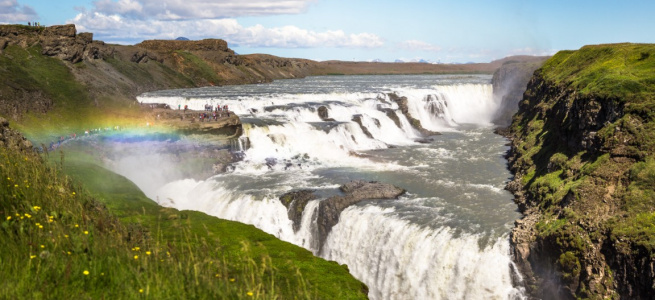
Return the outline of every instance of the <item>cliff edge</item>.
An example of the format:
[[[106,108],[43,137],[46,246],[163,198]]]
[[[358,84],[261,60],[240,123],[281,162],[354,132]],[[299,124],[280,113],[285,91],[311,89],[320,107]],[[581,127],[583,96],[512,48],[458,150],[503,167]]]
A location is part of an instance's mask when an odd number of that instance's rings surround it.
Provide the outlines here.
[[[526,287],[535,296],[545,299],[602,298],[642,299],[651,298],[655,293],[655,121],[655,44],[614,44],[586,46],[576,51],[561,51],[547,61],[532,77],[509,130],[512,145],[508,156],[510,169],[516,176],[508,185],[525,217],[517,222],[511,236],[512,253],[522,273],[526,275]]]

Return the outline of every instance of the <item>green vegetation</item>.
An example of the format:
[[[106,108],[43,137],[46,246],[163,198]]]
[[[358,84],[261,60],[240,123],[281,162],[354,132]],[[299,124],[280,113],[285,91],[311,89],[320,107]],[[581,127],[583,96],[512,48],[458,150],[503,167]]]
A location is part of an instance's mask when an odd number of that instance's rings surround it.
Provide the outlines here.
[[[76,154],[74,160],[51,153],[51,160],[60,162],[47,164],[37,154],[17,152],[0,146],[0,198],[0,240],[3,246],[0,258],[3,266],[0,270],[1,283],[0,298],[64,298],[74,295],[78,298],[132,299],[137,298],[168,299],[172,298],[267,299],[312,299],[316,298],[361,299],[366,297],[365,286],[350,276],[345,267],[315,257],[308,251],[281,241],[248,225],[217,219],[201,213],[160,207],[148,199],[128,180],[91,163],[88,156]],[[62,171],[84,181],[85,187],[80,186]]]
[[[117,116],[135,118],[136,114],[127,101],[114,100],[110,101],[94,101],[87,91],[87,87],[77,81],[65,63],[58,59],[41,55],[41,46],[35,46],[27,49],[23,49],[17,46],[8,46],[0,57],[0,82],[0,93],[3,97],[4,101],[16,109],[21,116],[17,121],[13,122],[13,126],[38,143],[56,140],[60,136],[67,136],[73,132],[80,133],[89,128],[94,128],[128,124],[132,121],[117,121]]]
[[[206,81],[212,85],[218,85],[223,81],[216,73],[208,63],[204,60],[189,52],[180,50],[173,53],[177,54],[180,58],[177,62],[181,71],[195,81],[199,82]]]
[[[513,144],[514,157],[512,164],[523,184],[528,204],[538,209],[541,217],[536,224],[536,240],[553,252],[547,254],[565,283],[569,284],[578,297],[610,297],[617,281],[612,276],[627,276],[606,266],[599,266],[600,255],[613,255],[617,252],[632,258],[617,263],[624,263],[652,257],[655,246],[655,112],[655,45],[627,44],[586,46],[576,51],[561,51],[547,61],[535,74],[541,81],[539,86],[527,91],[522,106],[510,129],[515,138]],[[607,268],[611,271],[601,274],[587,271],[598,267]]]
[[[615,98],[625,101],[631,101],[644,102],[654,100],[655,92],[655,58],[655,46],[647,44],[629,44],[600,45],[585,46],[576,51],[560,51],[545,63],[542,69],[545,79],[560,84],[564,84],[571,87],[584,94],[592,94],[608,98]]]

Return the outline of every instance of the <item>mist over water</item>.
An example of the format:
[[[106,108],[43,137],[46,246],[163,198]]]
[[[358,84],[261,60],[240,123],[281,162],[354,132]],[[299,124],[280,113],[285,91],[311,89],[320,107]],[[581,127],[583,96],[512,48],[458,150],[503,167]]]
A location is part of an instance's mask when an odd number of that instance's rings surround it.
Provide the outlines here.
[[[490,122],[499,104],[493,100],[489,75],[416,75],[412,76],[349,76],[313,77],[296,80],[281,80],[268,84],[162,91],[142,95],[138,100],[147,103],[166,103],[175,108],[179,105],[201,110],[205,104],[226,105],[241,117],[244,129],[243,136],[227,143],[244,157],[227,172],[198,179],[183,178],[165,153],[166,143],[116,143],[122,154],[109,163],[112,169],[132,180],[151,198],[164,206],[202,211],[218,217],[251,224],[282,239],[304,247],[325,258],[347,264],[352,274],[369,286],[371,299],[522,299],[522,291],[512,285],[512,273],[508,236],[513,221],[520,216],[510,194],[502,189],[510,176],[502,156],[507,149],[506,139],[494,134]],[[316,210],[320,201],[336,194],[339,186],[353,179],[373,180],[396,185],[409,191],[398,200],[373,200],[361,202],[346,209],[330,232],[322,249],[317,249]],[[308,203],[304,211],[300,231],[294,232],[285,207],[277,200],[283,193],[299,189],[314,189],[321,197]],[[426,129],[443,132],[427,144],[400,111],[398,105],[389,99],[387,92],[408,98],[408,110]],[[324,105],[333,121],[322,121],[317,112]],[[399,119],[393,120],[387,111],[394,111]],[[190,143],[183,138],[170,144]],[[361,125],[353,121],[357,116]]]

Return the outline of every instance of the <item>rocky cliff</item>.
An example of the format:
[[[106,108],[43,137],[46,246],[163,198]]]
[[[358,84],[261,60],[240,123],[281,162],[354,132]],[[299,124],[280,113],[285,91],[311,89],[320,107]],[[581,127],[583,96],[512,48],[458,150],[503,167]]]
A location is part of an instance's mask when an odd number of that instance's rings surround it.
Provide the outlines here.
[[[525,217],[517,222],[511,236],[512,252],[519,268],[526,276],[526,287],[536,297],[546,299],[599,298],[646,299],[655,295],[655,206],[655,114],[655,45],[617,44],[584,47],[576,51],[562,51],[547,61],[532,77],[510,128],[511,149],[508,155],[510,169],[516,176],[508,185]]]
[[[519,60],[508,60],[494,72],[492,79],[494,101],[500,103],[500,106],[494,117],[493,123],[502,126],[506,126],[510,125],[513,116],[518,110],[518,104],[521,100],[529,82],[535,70],[539,68],[548,57],[532,57]]]
[[[361,180],[354,180],[341,186],[340,188],[341,195],[333,196],[321,201],[317,209],[316,223],[317,227],[316,248],[321,251],[327,237],[333,226],[339,222],[341,212],[348,207],[364,200],[381,199],[396,199],[406,192],[404,189],[388,184],[376,182],[368,182]],[[308,202],[317,198],[313,190],[300,190],[286,193],[278,198],[288,210],[288,216],[293,222],[293,226],[295,231],[299,230],[302,216],[305,207]]]

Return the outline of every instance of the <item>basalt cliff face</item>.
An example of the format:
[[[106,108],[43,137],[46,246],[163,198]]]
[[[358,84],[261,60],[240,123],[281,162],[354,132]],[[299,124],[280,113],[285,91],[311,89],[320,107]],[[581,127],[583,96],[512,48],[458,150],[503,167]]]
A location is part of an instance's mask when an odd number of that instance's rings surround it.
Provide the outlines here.
[[[492,79],[494,101],[500,103],[500,106],[494,117],[493,123],[502,126],[506,126],[510,125],[513,116],[518,110],[518,104],[522,99],[528,83],[532,76],[535,70],[539,68],[548,57],[521,57],[523,59],[509,60],[502,64],[494,73]]]
[[[517,222],[511,235],[512,253],[526,279],[523,283],[533,296],[544,299],[602,298],[651,299],[655,293],[655,123],[655,45],[618,44],[587,46],[575,51],[562,51],[547,61],[532,77],[509,130],[512,145],[508,156],[510,169],[516,176],[506,187],[515,194],[517,204],[525,216]]]

